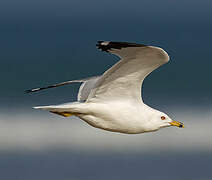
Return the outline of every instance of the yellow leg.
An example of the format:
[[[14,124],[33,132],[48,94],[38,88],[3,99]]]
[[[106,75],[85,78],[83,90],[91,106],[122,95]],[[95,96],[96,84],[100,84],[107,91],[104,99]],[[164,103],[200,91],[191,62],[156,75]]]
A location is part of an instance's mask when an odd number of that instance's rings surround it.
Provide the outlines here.
[[[52,113],[53,113],[66,117],[72,116],[77,114],[76,113],[64,112],[63,112],[49,111]]]

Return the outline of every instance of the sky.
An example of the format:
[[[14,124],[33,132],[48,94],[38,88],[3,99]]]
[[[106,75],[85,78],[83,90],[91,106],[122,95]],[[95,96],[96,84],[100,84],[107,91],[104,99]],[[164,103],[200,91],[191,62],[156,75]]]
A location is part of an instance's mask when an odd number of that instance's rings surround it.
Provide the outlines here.
[[[212,91],[211,74],[212,58],[211,51],[212,13],[211,8],[212,2],[208,0],[185,0],[172,1],[164,0],[159,1],[147,0],[88,1],[76,0],[36,0],[1,0],[0,5],[0,82],[0,173],[3,179],[52,179],[70,180],[75,179],[127,179],[131,177],[138,178],[141,172],[146,179],[179,179],[206,180],[211,179],[210,169],[212,146],[211,140],[212,134],[210,128],[212,124],[211,117],[211,105]],[[78,119],[67,119],[45,112],[31,109],[33,106],[64,103],[76,100],[79,84],[75,84],[32,94],[24,94],[26,89],[44,86],[68,80],[78,79],[101,74],[119,60],[117,57],[97,50],[95,45],[98,40],[133,42],[161,47],[169,53],[170,62],[156,70],[147,77],[144,82],[142,95],[145,103],[168,114],[172,118],[185,123],[185,129],[171,128],[166,128],[154,133],[135,135],[131,136],[94,129]],[[181,173],[176,173],[176,167]],[[38,173],[33,172],[35,168]]]

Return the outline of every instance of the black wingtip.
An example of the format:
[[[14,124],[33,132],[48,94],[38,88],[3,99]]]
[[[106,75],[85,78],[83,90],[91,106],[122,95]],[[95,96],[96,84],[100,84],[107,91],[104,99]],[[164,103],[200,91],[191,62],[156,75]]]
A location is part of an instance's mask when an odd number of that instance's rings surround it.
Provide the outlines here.
[[[134,43],[123,42],[119,42],[105,41],[97,41],[97,45],[96,43],[97,48],[103,51],[108,52],[112,49],[120,49],[130,47],[144,47],[147,45]]]
[[[97,41],[96,47],[101,50],[106,52],[110,52],[108,51],[109,49],[107,45],[111,42],[107,41]]]
[[[29,93],[31,93],[42,90],[42,88],[37,88],[33,89],[25,90],[24,92],[28,94]]]

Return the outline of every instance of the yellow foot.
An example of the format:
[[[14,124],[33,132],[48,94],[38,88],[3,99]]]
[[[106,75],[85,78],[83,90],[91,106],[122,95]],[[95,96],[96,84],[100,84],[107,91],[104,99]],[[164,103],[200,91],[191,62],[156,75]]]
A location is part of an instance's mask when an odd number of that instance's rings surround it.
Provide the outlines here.
[[[61,112],[51,111],[49,112],[53,113],[66,117],[72,116],[77,114],[74,113],[66,112]]]

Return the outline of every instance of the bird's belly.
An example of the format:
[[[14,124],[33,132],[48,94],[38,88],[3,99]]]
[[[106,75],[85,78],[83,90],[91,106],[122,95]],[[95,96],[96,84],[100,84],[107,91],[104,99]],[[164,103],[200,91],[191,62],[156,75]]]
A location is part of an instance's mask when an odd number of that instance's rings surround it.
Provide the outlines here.
[[[110,105],[98,105],[98,107],[93,108],[93,112],[92,112],[88,114],[82,114],[78,116],[92,126],[98,128],[110,131],[131,134],[135,134],[145,132],[145,128],[142,125],[142,118],[140,115],[140,113],[137,108],[135,108],[132,106],[124,105],[118,106],[118,104],[114,104]]]

